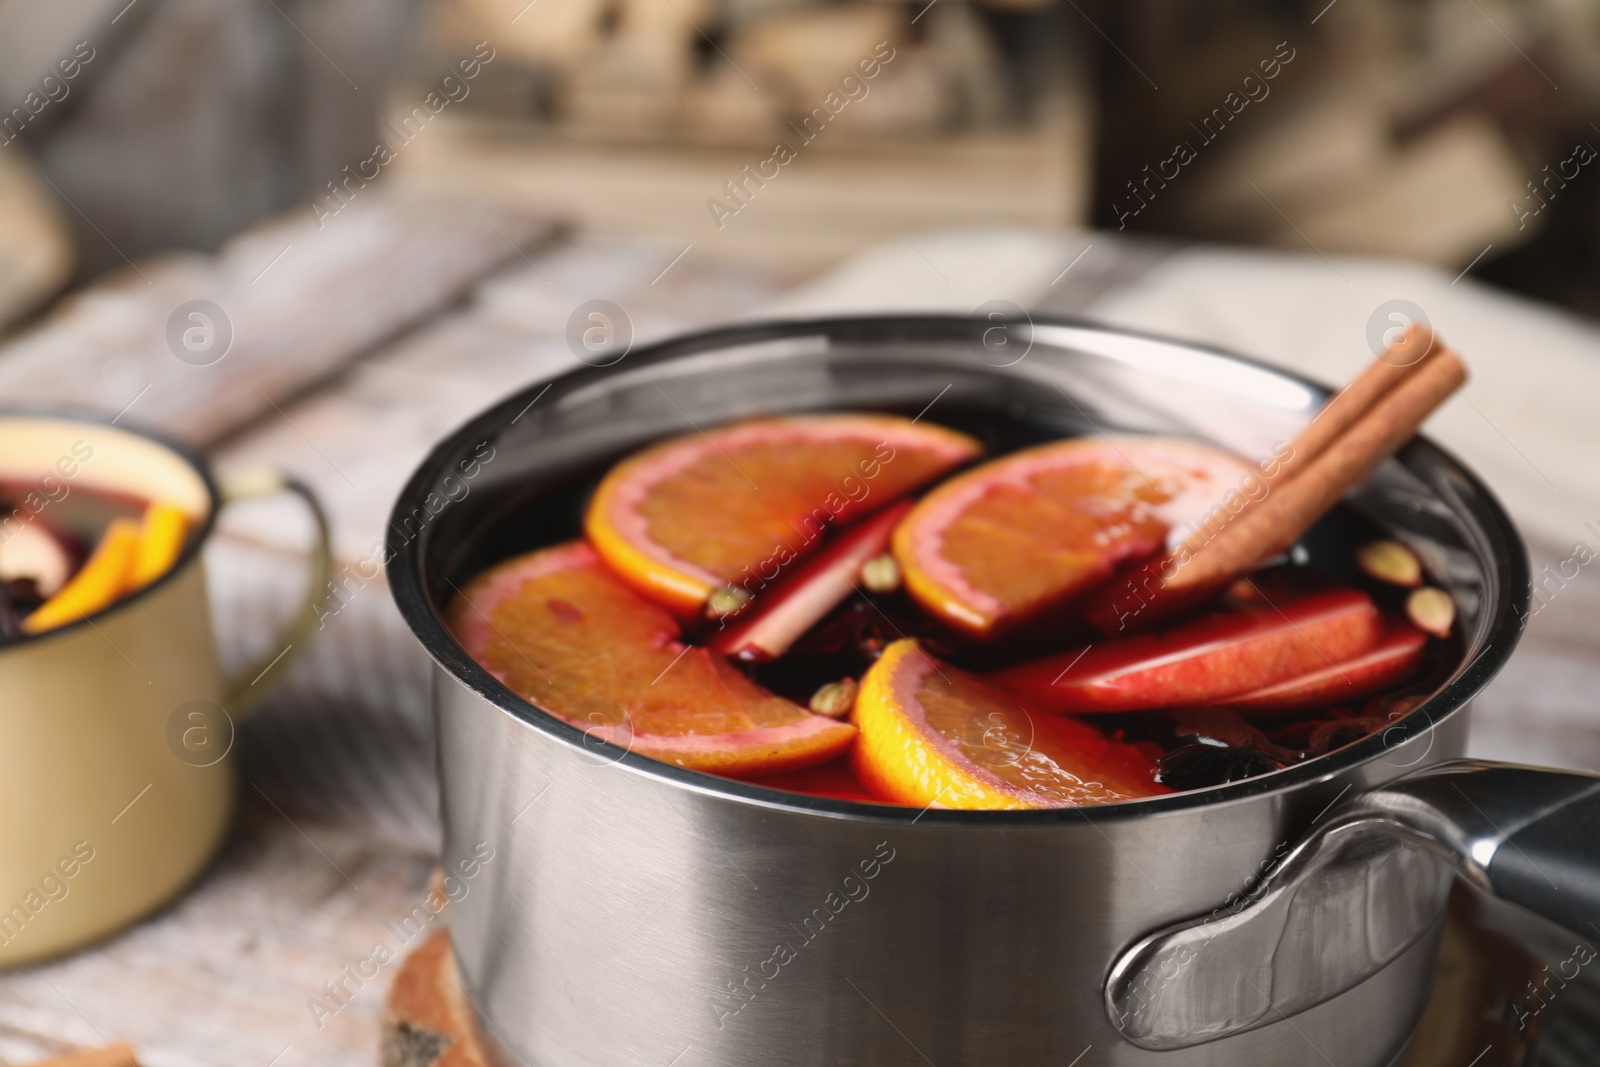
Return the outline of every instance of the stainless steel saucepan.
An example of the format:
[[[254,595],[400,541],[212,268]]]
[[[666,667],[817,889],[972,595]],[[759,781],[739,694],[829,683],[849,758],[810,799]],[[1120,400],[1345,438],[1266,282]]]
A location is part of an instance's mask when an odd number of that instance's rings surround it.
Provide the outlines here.
[[[1327,393],[1285,372],[1191,345],[1072,323],[1017,324],[1007,346],[994,345],[993,323],[938,316],[740,326],[667,343],[530,387],[472,420],[436,448],[402,493],[391,524],[389,579],[403,615],[434,659],[447,861],[492,855],[448,919],[462,976],[488,1040],[508,1062],[551,1067],[963,1064],[1279,1067],[1292,1062],[1377,1067],[1403,1051],[1429,989],[1446,892],[1453,875],[1544,914],[1593,942],[1600,922],[1600,777],[1462,761],[1470,700],[1512,653],[1529,598],[1526,555],[1506,514],[1468,469],[1423,439],[1411,443],[1350,501],[1352,510],[1412,544],[1460,605],[1460,660],[1441,668],[1429,697],[1385,732],[1288,770],[1215,788],[1104,807],[1012,813],[900,809],[791,795],[687,772],[617,749],[523,703],[462,652],[441,622],[441,610],[470,575],[508,555],[577,535],[586,491],[613,460],[646,442],[757,414],[848,409],[899,411],[963,428],[1000,451],[1062,436],[1114,430],[1190,435],[1254,457],[1294,434]],[[1312,531],[1302,546],[1315,557],[1339,539]]]

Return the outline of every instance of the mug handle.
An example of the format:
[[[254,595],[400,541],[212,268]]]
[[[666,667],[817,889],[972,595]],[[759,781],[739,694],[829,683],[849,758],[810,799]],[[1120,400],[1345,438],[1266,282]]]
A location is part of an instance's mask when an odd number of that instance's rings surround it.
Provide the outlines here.
[[[302,649],[313,631],[329,599],[332,568],[331,534],[328,517],[319,499],[306,483],[269,467],[242,471],[225,479],[220,487],[223,506],[240,501],[288,492],[298,496],[306,506],[315,524],[311,582],[302,606],[271,645],[269,654],[248,665],[233,679],[226,683],[224,703],[230,714],[240,716],[250,714],[271,686],[257,687],[264,675],[285,665]]]

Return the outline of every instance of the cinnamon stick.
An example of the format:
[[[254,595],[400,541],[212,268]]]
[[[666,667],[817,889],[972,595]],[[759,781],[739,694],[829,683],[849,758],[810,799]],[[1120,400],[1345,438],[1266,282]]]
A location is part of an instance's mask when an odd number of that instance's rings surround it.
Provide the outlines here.
[[[1437,347],[1433,334],[1424,327],[1413,325],[1342,390],[1329,400],[1293,440],[1271,474],[1263,474],[1262,479],[1269,491],[1297,475],[1380,399],[1417,370],[1422,361]],[[1183,543],[1190,554],[1197,552],[1213,539],[1215,532],[1202,526]],[[1247,500],[1238,517],[1254,507],[1258,500]]]
[[[1437,346],[1435,337],[1427,327],[1410,326],[1401,339],[1376,358],[1338,394],[1331,399],[1296,438],[1293,444],[1297,456],[1302,453],[1312,457],[1318,455],[1374,404],[1415,371]]]
[[[1423,327],[1411,326],[1400,340],[1375,359],[1339,393],[1332,398],[1292,442],[1294,454],[1291,463],[1303,457],[1309,460],[1319,455],[1374,405],[1415,372],[1436,346],[1432,333]]]
[[[1454,351],[1438,349],[1412,367],[1397,367],[1398,374],[1368,368],[1371,379],[1336,418],[1346,424],[1341,432],[1286,479],[1281,476],[1272,483],[1267,495],[1239,514],[1212,537],[1194,537],[1168,555],[1110,583],[1086,602],[1083,614],[1102,631],[1112,634],[1147,625],[1205,598],[1254,565],[1289,548],[1348,491],[1371,475],[1380,463],[1414,435],[1426,417],[1467,379],[1465,366]],[[1375,397],[1354,419],[1347,416],[1372,386],[1399,377],[1399,382]]]
[[[1293,479],[1262,498],[1260,505],[1229,523],[1211,542],[1181,565],[1168,584],[1179,589],[1227,581],[1261,560],[1287,550],[1352,487],[1367,479],[1380,463],[1413,436],[1431,412],[1467,380],[1465,366],[1454,351],[1441,351],[1377,402]]]

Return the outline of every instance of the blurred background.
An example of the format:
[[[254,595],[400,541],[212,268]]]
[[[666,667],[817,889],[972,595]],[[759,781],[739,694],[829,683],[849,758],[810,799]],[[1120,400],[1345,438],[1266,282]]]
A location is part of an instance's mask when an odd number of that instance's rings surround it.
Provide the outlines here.
[[[163,249],[212,250],[259,218],[320,199],[330,209],[366,180],[444,183],[551,210],[593,229],[653,234],[806,276],[900,230],[987,223],[1112,228],[1142,235],[1406,258],[1600,315],[1600,185],[1586,164],[1600,138],[1600,4],[1592,0],[580,0],[67,0],[0,0],[0,100],[6,104],[0,172],[0,319],[15,324],[65,285]],[[720,216],[708,200],[739,208],[723,183],[740,178],[751,210]],[[883,41],[894,56],[870,79],[855,70]],[[758,176],[780,141],[801,157]],[[483,42],[478,72],[468,80],[457,66]],[[63,76],[80,41],[91,55]],[[838,83],[856,71],[855,95]],[[381,140],[394,158],[373,160]]]

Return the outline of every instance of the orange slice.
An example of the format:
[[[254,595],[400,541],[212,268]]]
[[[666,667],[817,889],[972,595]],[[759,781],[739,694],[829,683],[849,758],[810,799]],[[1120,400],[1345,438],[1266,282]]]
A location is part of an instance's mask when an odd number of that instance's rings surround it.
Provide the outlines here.
[[[1011,693],[930,657],[910,639],[892,643],[863,677],[853,716],[861,732],[851,758],[857,777],[876,796],[902,804],[974,809],[1020,809],[1088,805],[1157,795],[1171,791],[1153,781],[1154,767],[1138,748],[1105,738],[1097,729],[1074,719],[1030,711]]]
[[[1204,518],[1211,509],[1265,488],[1246,462],[1201,445],[1163,438],[1073,438],[1017,452],[979,466],[945,483],[923,498],[896,531],[893,550],[903,569],[907,589],[927,610],[969,634],[984,638],[1032,618],[1107,579],[1123,562],[1146,557],[1165,547],[1170,530]]]
[[[854,726],[814,714],[759,687],[716,653],[680,644],[677,620],[615,578],[586,543],[572,542],[510,559],[473,579],[448,608],[445,619],[463,648],[505,685],[530,703],[600,739],[678,766],[735,777],[774,774],[826,761],[848,748],[856,733]]]
[[[189,526],[189,519],[185,512],[170,503],[154,502],[147,507],[142,520],[138,545],[128,584],[131,589],[141,588],[153,582],[171,568],[181,553]]]
[[[111,521],[97,546],[83,565],[61,588],[22,621],[22,630],[29,634],[41,633],[76,621],[104,609],[123,595],[136,554],[139,538],[139,526],[130,519],[119,518]]]
[[[965,435],[938,426],[890,416],[846,414],[770,419],[745,422],[669,440],[624,459],[604,477],[593,497],[584,522],[590,542],[619,576],[647,596],[686,616],[699,613],[713,590],[731,584],[753,594],[815,545],[825,530],[879,508],[981,454],[981,445]]]

